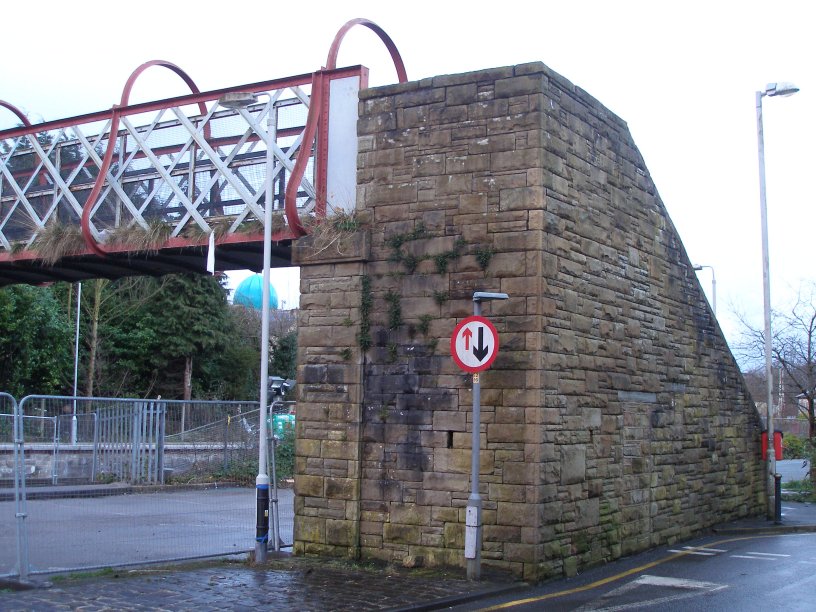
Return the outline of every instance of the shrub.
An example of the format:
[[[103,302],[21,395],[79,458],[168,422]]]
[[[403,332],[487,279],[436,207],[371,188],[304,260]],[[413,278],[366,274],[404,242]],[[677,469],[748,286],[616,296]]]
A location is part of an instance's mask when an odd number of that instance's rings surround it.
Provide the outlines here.
[[[276,475],[279,482],[284,480],[293,478],[294,474],[295,450],[295,436],[294,427],[285,427],[275,446],[276,471]]]
[[[783,437],[783,459],[804,459],[809,458],[809,443],[808,439],[789,434]]]

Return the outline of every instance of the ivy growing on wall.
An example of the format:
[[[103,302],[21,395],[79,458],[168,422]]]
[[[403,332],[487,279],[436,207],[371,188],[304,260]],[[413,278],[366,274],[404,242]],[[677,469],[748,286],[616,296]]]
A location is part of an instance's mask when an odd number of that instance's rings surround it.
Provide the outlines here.
[[[477,262],[479,266],[482,271],[486,271],[494,254],[493,248],[491,245],[477,247],[475,251],[475,255]]]
[[[401,305],[401,295],[393,291],[389,290],[386,294],[385,298],[388,304],[388,326],[390,330],[395,330],[403,324]]]
[[[358,334],[358,343],[361,349],[365,352],[370,348],[372,343],[371,336],[371,312],[373,305],[373,299],[371,287],[371,278],[367,275],[363,275],[361,278],[360,328]]]
[[[456,239],[451,249],[437,254],[424,253],[419,255],[408,251],[404,248],[408,242],[432,237],[423,223],[418,221],[412,230],[392,235],[385,239],[385,244],[390,250],[389,261],[400,264],[404,273],[392,270],[387,275],[394,277],[415,273],[421,261],[433,261],[436,274],[447,274],[451,263],[463,255],[467,244],[461,236]],[[358,344],[364,352],[372,346],[371,319],[374,303],[370,277],[366,275],[361,278],[360,328],[358,334]],[[387,321],[385,325],[389,331],[397,330],[404,324],[400,293],[392,289],[387,291],[385,295]],[[418,323],[410,328],[411,338],[417,330],[425,337],[427,348],[433,353],[438,342],[436,338],[427,338],[434,316],[429,314],[421,314]],[[491,244],[475,247],[474,255],[481,270],[486,271],[494,254]],[[433,295],[434,302],[441,307],[449,300],[449,291],[434,290]],[[387,344],[388,361],[395,362],[398,355],[398,344],[392,340]]]

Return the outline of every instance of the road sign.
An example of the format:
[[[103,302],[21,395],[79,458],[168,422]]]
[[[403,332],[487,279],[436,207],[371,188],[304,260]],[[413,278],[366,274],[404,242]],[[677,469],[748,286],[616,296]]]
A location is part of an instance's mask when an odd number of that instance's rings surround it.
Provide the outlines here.
[[[474,315],[462,320],[456,327],[451,337],[451,355],[458,366],[468,372],[475,373],[487,369],[493,362],[497,354],[499,346],[498,332],[489,320],[481,316]]]

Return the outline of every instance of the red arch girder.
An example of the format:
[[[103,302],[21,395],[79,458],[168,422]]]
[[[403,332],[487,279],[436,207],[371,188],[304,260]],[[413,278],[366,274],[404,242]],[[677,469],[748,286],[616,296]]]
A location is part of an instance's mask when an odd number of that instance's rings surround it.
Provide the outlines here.
[[[309,156],[302,154],[304,150],[308,151],[314,139],[316,131],[320,122],[325,93],[324,88],[324,71],[335,70],[340,46],[347,32],[356,25],[361,25],[367,27],[376,33],[386,46],[394,63],[400,84],[408,81],[403,61],[397,48],[390,36],[377,24],[365,18],[356,18],[345,23],[337,33],[331,45],[324,70],[318,71],[313,74],[310,104],[303,141],[285,195],[285,213],[291,229],[296,236],[302,236],[307,232],[300,222],[297,212],[296,203],[297,190],[307,165]]]
[[[388,34],[379,26],[375,23],[365,18],[355,18],[345,23],[337,33],[331,45],[327,59],[326,69],[335,69],[340,46],[345,36],[350,29],[357,25],[365,26],[375,32],[386,46],[390,54],[396,68],[399,82],[403,83],[407,82],[407,76],[404,64],[400,54],[395,44]]]
[[[9,110],[16,115],[18,119],[22,122],[25,127],[31,127],[32,125],[25,114],[12,104],[4,100],[0,100],[0,106],[1,106]]]
[[[93,252],[104,257],[108,252],[94,237],[90,227],[90,218],[91,212],[104,186],[112,161],[115,149],[115,141],[119,128],[119,120],[122,108],[128,105],[130,95],[137,79],[144,71],[153,66],[168,68],[179,76],[190,88],[193,94],[201,94],[200,90],[186,72],[173,63],[163,60],[152,60],[142,64],[133,71],[127,80],[122,93],[120,105],[114,105],[111,110],[111,122],[108,141],[100,170],[90,194],[83,207],[83,212],[81,220],[81,228],[84,239]],[[198,102],[199,110],[203,116],[207,111],[205,102]],[[209,126],[205,126],[205,138],[209,137]]]

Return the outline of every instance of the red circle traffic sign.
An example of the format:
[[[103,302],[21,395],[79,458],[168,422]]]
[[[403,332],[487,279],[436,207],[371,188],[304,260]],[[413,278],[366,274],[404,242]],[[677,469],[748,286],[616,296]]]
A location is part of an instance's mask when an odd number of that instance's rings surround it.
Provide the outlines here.
[[[466,318],[457,325],[452,334],[450,344],[451,354],[455,362],[462,370],[472,373],[479,372],[488,368],[496,358],[499,346],[499,342],[497,330],[489,320],[481,316],[474,315]]]

